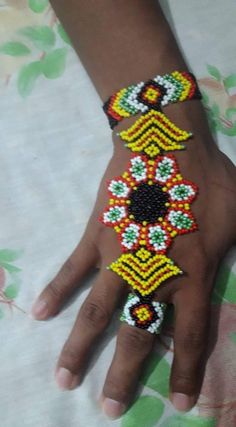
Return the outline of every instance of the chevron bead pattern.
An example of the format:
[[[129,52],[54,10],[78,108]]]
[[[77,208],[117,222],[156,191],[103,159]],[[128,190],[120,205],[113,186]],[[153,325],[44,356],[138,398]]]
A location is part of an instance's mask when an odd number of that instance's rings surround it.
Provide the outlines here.
[[[129,253],[121,255],[118,259],[109,266],[109,269],[113,271],[121,277],[137,292],[143,297],[152,294],[159,286],[163,282],[174,276],[182,274],[182,272],[173,262],[173,261],[164,255],[153,255],[153,253],[143,248],[134,253]]]
[[[193,135],[190,133],[180,129],[173,123],[161,112],[153,110],[151,110],[147,113],[142,115],[130,128],[119,133],[122,140],[126,142],[126,146],[134,152],[143,152],[152,158],[157,156],[162,151],[171,151],[184,149],[185,147],[181,142],[189,139]]]

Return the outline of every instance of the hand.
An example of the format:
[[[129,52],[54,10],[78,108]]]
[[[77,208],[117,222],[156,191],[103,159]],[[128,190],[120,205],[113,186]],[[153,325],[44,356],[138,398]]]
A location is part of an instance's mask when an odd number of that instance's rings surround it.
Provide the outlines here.
[[[236,235],[235,219],[236,215],[236,169],[229,159],[217,149],[211,138],[203,114],[195,101],[181,105],[168,107],[166,111],[167,116],[183,129],[191,130],[195,135],[193,140],[187,143],[187,150],[174,153],[178,161],[182,176],[196,183],[199,188],[199,196],[192,206],[200,231],[176,238],[168,254],[186,274],[161,285],[154,294],[157,301],[175,304],[174,354],[170,383],[170,398],[178,410],[188,410],[196,403],[202,382],[205,352],[207,342],[210,298],[214,283],[215,275],[220,261],[228,249],[235,243]],[[108,198],[106,181],[124,172],[131,154],[117,137],[114,137],[115,150],[100,186],[96,203],[85,232],[79,244],[56,276],[42,292],[33,308],[33,316],[39,320],[44,320],[57,314],[67,299],[93,267],[99,265],[100,270],[91,290],[80,310],[75,324],[58,360],[56,375],[59,386],[66,389],[72,389],[81,383],[87,364],[88,358],[96,341],[108,325],[115,309],[124,295],[128,293],[128,288],[117,275],[105,268],[120,255],[120,247],[115,232],[97,221],[107,204]],[[115,354],[107,375],[102,395],[103,410],[111,417],[118,417],[124,412],[132,400],[144,362],[151,351],[155,337],[147,332],[123,323],[119,329]],[[127,119],[121,126],[127,128],[129,123]]]

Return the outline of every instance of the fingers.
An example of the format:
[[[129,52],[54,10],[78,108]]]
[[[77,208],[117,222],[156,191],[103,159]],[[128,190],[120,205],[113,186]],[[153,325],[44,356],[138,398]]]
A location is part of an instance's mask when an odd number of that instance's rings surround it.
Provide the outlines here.
[[[154,342],[154,335],[148,332],[138,328],[130,326],[123,322],[118,335],[116,349],[114,357],[106,378],[103,390],[102,402],[103,410],[109,417],[114,418],[121,416],[134,396],[134,393],[138,383],[139,377],[142,371],[142,367],[147,357],[150,353]]]
[[[181,292],[176,292],[179,296],[175,298],[176,310],[176,322],[174,342],[175,346],[174,360],[172,369],[171,380],[171,399],[175,407],[179,410],[185,411],[190,409],[196,402],[201,385],[203,373],[205,349],[206,349],[209,311],[209,295],[205,296],[202,284],[198,286],[197,279],[192,283],[187,278],[182,280]],[[147,357],[151,351],[155,337],[154,335],[137,328],[122,324],[118,336],[115,354],[104,385],[102,400],[103,411],[109,416],[113,418],[119,417],[125,411],[134,395],[143,366]],[[174,296],[172,286],[159,287],[154,299],[161,302],[171,302],[170,298]]]
[[[203,293],[199,296],[199,290],[196,296],[192,291],[189,292],[182,292],[176,304],[176,315],[174,339],[174,357],[171,374],[170,385],[170,397],[172,402],[176,408],[181,411],[186,411],[191,409],[196,403],[200,389],[203,377],[204,365],[204,359],[207,342],[209,312],[210,302],[206,301],[206,297]]]
[[[97,259],[97,254],[96,249],[87,239],[83,238],[82,240],[62,267],[56,276],[46,287],[39,296],[33,306],[31,312],[33,317],[39,320],[43,320],[58,313],[61,307],[65,302],[66,300],[78,286],[79,281],[88,273],[91,268],[95,266]]]
[[[121,286],[122,282],[118,276],[111,272],[106,270],[102,270],[97,279],[93,287],[81,308],[71,333],[63,348],[57,366],[56,373],[56,377],[59,387],[66,389],[71,389],[80,383],[92,352],[92,348],[99,337],[108,325],[115,309],[118,304],[125,287]]]
[[[122,323],[118,335],[116,348],[112,363],[108,372],[104,386],[101,401],[104,411],[110,418],[116,418],[122,415],[133,399],[138,385],[139,378],[142,372],[142,368],[152,349],[153,344],[155,340],[155,335],[136,327],[132,327],[125,323]],[[155,299],[160,302],[166,302],[170,300],[173,291],[171,286],[160,286],[156,292]]]

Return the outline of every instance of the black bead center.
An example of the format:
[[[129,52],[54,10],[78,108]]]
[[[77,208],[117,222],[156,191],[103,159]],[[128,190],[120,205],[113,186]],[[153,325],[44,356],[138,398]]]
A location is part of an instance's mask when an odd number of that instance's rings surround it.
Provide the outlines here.
[[[170,200],[168,194],[162,191],[162,187],[158,184],[149,185],[146,183],[141,183],[136,190],[132,190],[130,197],[130,204],[128,210],[130,215],[133,215],[135,220],[139,223],[145,221],[152,224],[156,222],[159,217],[163,217],[167,213],[168,207],[164,205]]]

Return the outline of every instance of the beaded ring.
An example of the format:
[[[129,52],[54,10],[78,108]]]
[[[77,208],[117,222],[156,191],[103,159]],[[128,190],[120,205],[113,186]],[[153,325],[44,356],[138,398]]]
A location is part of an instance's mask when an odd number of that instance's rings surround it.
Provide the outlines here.
[[[121,316],[121,320],[127,322],[129,325],[144,329],[151,333],[159,333],[161,325],[163,321],[164,315],[165,310],[167,306],[166,304],[157,302],[140,299],[137,295],[129,294],[125,307]]]
[[[174,238],[180,235],[197,230],[197,223],[189,207],[196,197],[198,192],[197,185],[181,176],[175,156],[167,152],[185,149],[183,143],[193,136],[191,132],[180,129],[166,117],[161,108],[169,103],[202,98],[195,79],[191,73],[175,71],[162,77],[157,76],[145,83],[141,82],[123,89],[110,97],[103,107],[112,128],[124,118],[141,112],[141,115],[131,127],[119,133],[120,138],[133,153],[126,171],[120,176],[115,178],[108,182],[109,204],[100,219],[104,225],[114,228],[118,236],[122,252],[121,256],[111,264],[108,268],[117,274],[130,285],[133,291],[129,296],[122,315],[121,319],[130,325],[144,329],[151,333],[159,333],[161,324],[163,320],[166,304],[154,301],[154,293],[161,284],[184,273],[166,254]]]

